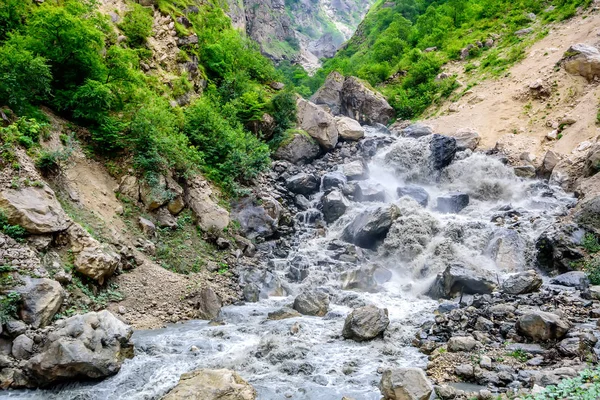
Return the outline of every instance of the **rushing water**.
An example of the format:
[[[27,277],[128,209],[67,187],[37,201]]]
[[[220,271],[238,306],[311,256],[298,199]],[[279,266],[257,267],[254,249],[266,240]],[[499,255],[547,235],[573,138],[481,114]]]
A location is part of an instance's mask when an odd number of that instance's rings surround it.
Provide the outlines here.
[[[67,400],[158,399],[174,386],[182,373],[201,368],[233,368],[257,389],[260,399],[334,400],[347,396],[362,400],[380,400],[378,368],[394,366],[425,366],[426,358],[410,345],[418,326],[432,315],[437,303],[421,294],[449,262],[460,263],[496,276],[532,268],[533,240],[558,217],[565,214],[574,201],[572,197],[541,182],[517,178],[510,169],[493,157],[465,152],[458,154],[453,164],[440,173],[429,168],[428,138],[399,140],[379,152],[370,164],[370,183],[385,188],[388,203],[396,203],[402,214],[377,252],[367,252],[370,264],[374,262],[392,272],[392,277],[371,293],[341,290],[340,277],[343,272],[358,268],[354,263],[336,260],[328,247],[331,241],[340,237],[344,226],[362,211],[382,205],[374,203],[353,203],[350,210],[323,233],[313,224],[307,222],[296,240],[300,245],[286,258],[268,262],[272,282],[279,282],[291,296],[266,298],[257,303],[226,307],[222,311],[223,325],[212,325],[205,321],[193,321],[150,331],[137,331],[132,338],[136,349],[136,357],[125,362],[119,374],[100,382],[71,384],[44,391],[16,391],[0,393],[0,399],[56,399]],[[391,323],[383,339],[360,343],[342,339],[341,333],[345,316],[353,307],[374,304],[388,309]],[[294,296],[306,288],[319,288],[327,291],[332,299],[329,313],[323,318],[305,316],[277,321],[267,320],[267,313],[292,304]],[[471,196],[470,205],[458,215],[437,213],[435,209],[437,196],[451,191],[463,191]],[[407,183],[416,184],[426,189],[432,199],[426,209],[408,198],[397,199],[396,188]],[[308,268],[308,276],[301,282],[289,282],[286,275],[293,260],[300,258]],[[322,193],[313,196],[313,206],[317,206]],[[308,210],[309,215],[319,215],[315,210]],[[300,215],[297,220],[313,220]]]

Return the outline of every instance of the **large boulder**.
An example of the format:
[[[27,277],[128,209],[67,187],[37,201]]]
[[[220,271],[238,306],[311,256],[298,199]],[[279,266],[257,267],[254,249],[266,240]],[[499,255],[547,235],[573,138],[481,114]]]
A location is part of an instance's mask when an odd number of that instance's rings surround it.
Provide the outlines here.
[[[470,352],[477,348],[481,344],[471,336],[453,336],[448,340],[447,347],[448,351],[453,353],[460,352]]]
[[[213,289],[206,287],[199,291],[196,295],[192,297],[191,301],[194,306],[196,310],[197,318],[204,320],[213,320],[218,317],[222,307],[222,301],[214,291]]]
[[[307,291],[297,296],[294,301],[293,308],[297,311],[304,315],[315,316],[321,317],[327,314],[330,301],[329,295],[321,291],[311,290],[312,291]]]
[[[523,272],[517,273],[510,276],[502,283],[501,288],[503,293],[514,295],[520,295],[538,291],[543,282],[538,273],[534,270],[531,270]]]
[[[519,317],[516,326],[518,332],[531,339],[538,342],[561,339],[565,336],[571,327],[570,323],[564,320],[555,314],[541,311],[531,311]]]
[[[553,274],[566,272],[572,270],[573,263],[583,259],[585,255],[580,246],[581,240],[585,235],[585,231],[574,224],[567,224],[565,225],[556,225],[551,227],[540,235],[536,241],[535,246],[537,251],[536,256],[539,268],[548,273]]]
[[[600,143],[596,143],[590,150],[588,153],[585,164],[585,172],[587,176],[592,176],[600,171]]]
[[[337,130],[338,130],[340,138],[347,141],[357,141],[365,136],[365,131],[364,129],[357,121],[350,118],[342,116],[343,117],[336,117]]]
[[[600,51],[596,47],[586,44],[575,44],[568,49],[562,62],[565,69],[568,73],[581,76],[585,78],[589,81],[593,81],[596,77],[600,77]]]
[[[229,212],[219,205],[212,198],[213,193],[209,183],[199,176],[190,179],[185,198],[187,203],[195,216],[197,225],[205,232],[212,231],[223,231],[229,225],[230,219]]]
[[[557,153],[549,149],[545,154],[541,165],[538,170],[538,176],[545,179],[549,179],[554,169],[559,163],[561,160],[561,156]]]
[[[371,265],[364,265],[356,269],[342,272],[340,276],[341,282],[341,286],[343,290],[352,290],[372,292],[376,291],[379,285],[389,281],[392,277],[392,272],[375,264]]]
[[[335,221],[343,215],[349,207],[350,203],[339,190],[333,190],[322,198],[322,211],[324,218],[326,222],[331,223]]]
[[[428,136],[433,134],[433,130],[430,126],[418,123],[416,124],[412,124],[405,128],[400,131],[400,135],[404,137],[413,138],[419,138],[424,136]]]
[[[336,146],[339,136],[335,119],[333,116],[321,107],[309,101],[299,98],[297,101],[297,110],[298,124],[300,128],[308,133],[311,137],[315,139],[324,150],[332,150]]]
[[[80,273],[99,282],[101,284],[114,273],[121,261],[121,257],[111,246],[101,243],[93,237],[78,224],[73,224],[65,233],[67,239],[71,247],[71,251],[74,256],[74,265],[76,270]]]
[[[24,277],[25,286],[16,287],[16,291],[21,294],[21,305],[19,309],[19,315],[22,320],[35,328],[42,328],[51,323],[54,316],[59,310],[63,303],[65,294],[60,284],[56,281],[45,278],[34,278]]]
[[[300,132],[293,133],[290,139],[283,142],[276,151],[273,156],[276,159],[289,161],[294,164],[304,164],[309,163],[315,159],[320,153],[320,148],[317,142],[305,132],[299,131]]]
[[[305,173],[300,173],[287,179],[286,184],[287,188],[292,192],[296,194],[309,195],[317,192],[319,188],[319,180],[314,175]]]
[[[325,191],[336,188],[342,188],[347,182],[347,178],[342,172],[338,171],[333,171],[335,172],[330,172],[323,175],[321,185],[321,191]]]
[[[365,164],[362,161],[358,160],[342,165],[342,171],[348,180],[364,180],[368,178],[369,172]]]
[[[496,284],[491,273],[483,271],[476,271],[461,265],[449,265],[444,271],[437,276],[428,293],[432,298],[450,298],[461,293],[470,294],[490,294],[494,291]]]
[[[416,368],[397,368],[393,369],[389,369],[383,372],[379,387],[382,394],[385,400],[429,400],[433,392],[433,386],[426,376],[423,370]]]
[[[143,181],[140,187],[140,197],[144,205],[149,211],[153,211],[167,204],[172,197],[172,196],[167,187],[167,181],[165,175],[158,175],[155,182]]]
[[[419,186],[413,185],[408,185],[397,188],[397,194],[400,198],[406,196],[407,196],[413,199],[422,206],[427,207],[429,200],[429,195],[427,191],[423,188]]]
[[[353,221],[345,227],[341,238],[346,241],[357,245],[364,248],[375,248],[379,242],[383,240],[387,234],[394,220],[398,217],[399,211],[397,207],[393,205],[388,205],[365,211],[355,217]]]
[[[356,184],[355,197],[355,201],[364,202],[385,202],[386,198],[386,189],[381,185],[376,183],[366,182],[359,182]]]
[[[122,195],[124,195],[136,202],[140,201],[140,184],[137,177],[130,175],[126,175],[122,177],[118,191]]]
[[[441,170],[451,163],[457,151],[457,140],[454,138],[437,134],[435,134],[431,137],[430,148],[431,153],[430,158],[431,165],[434,170]]]
[[[463,151],[468,149],[472,151],[476,149],[479,144],[481,138],[477,131],[471,128],[461,128],[456,131],[452,136],[456,141],[456,147],[457,151]]]
[[[310,99],[312,102],[318,105],[325,105],[329,107],[334,115],[339,115],[341,112],[341,94],[344,84],[346,78],[337,71],[334,71],[329,74],[324,83]]]
[[[469,205],[470,199],[469,195],[465,193],[453,192],[441,196],[437,198],[437,203],[436,210],[443,213],[452,213],[457,214]]]
[[[106,310],[97,313],[93,312],[82,315],[77,315],[65,320],[59,320],[56,324],[57,329],[48,335],[48,339],[40,352],[27,361],[25,369],[32,378],[36,385],[44,386],[55,382],[79,379],[95,379],[104,378],[115,374],[120,370],[123,359],[132,355],[132,345],[129,341],[132,334],[132,329],[118,319],[108,311]]]
[[[254,388],[244,380],[234,371],[223,369],[217,370],[202,369],[183,374],[180,378],[179,382],[162,400],[257,400],[257,394]]]
[[[48,186],[44,185],[43,187],[28,186],[17,189],[12,189],[8,188],[0,191],[0,208],[4,213],[10,224],[21,226],[28,232],[32,234],[41,234],[58,232],[66,230],[70,226],[70,221],[68,217],[57,200],[54,192]]]
[[[582,203],[579,207],[579,211],[575,214],[574,219],[579,225],[590,230],[600,234],[600,196],[597,196]]]
[[[371,340],[381,335],[389,325],[388,310],[369,305],[367,306],[355,309],[348,315],[345,321],[342,333],[343,337],[347,339],[352,339],[356,341],[366,341]]]
[[[381,94],[367,87],[367,85],[355,77],[348,77],[344,82],[341,95],[341,113],[358,121],[363,124],[371,124],[378,123],[386,125],[395,117],[395,111]]]
[[[559,285],[568,287],[572,287],[579,290],[586,290],[590,286],[590,282],[588,277],[586,273],[581,271],[571,271],[557,276],[550,281],[551,284]]]

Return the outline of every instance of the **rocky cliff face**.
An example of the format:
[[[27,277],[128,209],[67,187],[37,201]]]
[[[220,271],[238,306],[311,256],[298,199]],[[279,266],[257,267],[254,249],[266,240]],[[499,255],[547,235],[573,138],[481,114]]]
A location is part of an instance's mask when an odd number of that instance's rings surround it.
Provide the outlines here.
[[[310,72],[316,70],[320,65],[320,59],[332,57],[340,46],[350,38],[374,1],[342,0],[228,0],[229,9],[228,13],[235,27],[244,31],[260,45],[262,52],[277,61],[287,60],[299,63]]]

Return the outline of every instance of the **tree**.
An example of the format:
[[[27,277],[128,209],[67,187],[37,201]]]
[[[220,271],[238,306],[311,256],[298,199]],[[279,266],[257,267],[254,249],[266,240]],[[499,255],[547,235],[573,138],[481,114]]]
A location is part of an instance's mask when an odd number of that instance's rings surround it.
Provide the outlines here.
[[[21,26],[25,18],[29,4],[29,0],[2,0],[0,3],[0,41],[7,39],[9,32],[13,31]]]

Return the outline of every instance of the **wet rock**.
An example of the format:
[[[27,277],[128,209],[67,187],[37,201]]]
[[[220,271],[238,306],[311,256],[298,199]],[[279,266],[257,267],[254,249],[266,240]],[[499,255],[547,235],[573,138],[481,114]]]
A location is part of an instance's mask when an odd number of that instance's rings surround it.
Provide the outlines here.
[[[339,115],[341,112],[341,94],[343,87],[346,78],[337,71],[334,71],[329,74],[324,83],[310,99],[312,102],[318,105],[325,105],[329,107],[334,115]]]
[[[342,172],[337,171],[333,172],[330,172],[322,176],[321,191],[325,191],[336,188],[342,188],[347,182],[347,178]]]
[[[204,320],[215,320],[219,316],[222,306],[221,300],[218,296],[213,289],[207,287],[202,289],[201,289],[199,293],[192,297],[192,301],[197,312],[197,318]]]
[[[462,128],[457,130],[455,134],[451,137],[454,137],[456,141],[456,151],[463,151],[468,149],[474,151],[479,144],[481,138],[477,131],[471,128]]]
[[[358,182],[356,185],[355,200],[361,202],[385,202],[386,198],[386,190],[382,185],[374,183],[368,182]]]
[[[256,205],[251,202],[242,202],[237,208],[235,212],[235,218],[240,224],[241,231],[247,239],[255,239],[259,237],[266,238],[270,238],[277,235],[281,209],[281,205],[273,198],[266,196],[261,199],[260,205]]]
[[[582,203],[578,212],[574,215],[574,220],[581,226],[588,229],[600,234],[600,195],[593,198]]]
[[[344,229],[342,236],[342,240],[352,243],[364,248],[375,248],[379,242],[385,238],[393,222],[397,217],[399,212],[398,208],[393,205],[388,206],[384,206],[362,212]]]
[[[523,178],[534,178],[536,175],[536,170],[534,166],[530,165],[526,165],[524,166],[517,166],[513,168],[513,170],[516,176]]]
[[[585,78],[590,82],[600,75],[600,52],[596,47],[586,44],[575,44],[570,47],[565,54],[565,57],[562,61],[563,66],[568,73],[581,76]]]
[[[570,323],[562,319],[555,314],[539,311],[533,311],[519,317],[516,327],[519,332],[535,341],[544,341],[560,339],[564,337],[571,327]]]
[[[453,160],[457,150],[457,143],[455,138],[434,134],[431,139],[430,144],[430,149],[431,153],[430,157],[432,168],[435,170],[440,170],[448,166]]]
[[[51,323],[54,316],[59,310],[63,303],[65,294],[60,284],[56,281],[45,278],[40,279],[25,277],[25,286],[17,287],[16,291],[21,294],[21,305],[19,309],[19,315],[22,320],[28,324],[36,328],[41,328]]]
[[[343,215],[346,211],[350,204],[349,202],[340,191],[334,190],[322,197],[322,212],[326,222],[331,223],[335,221]]]
[[[201,177],[197,176],[190,180],[186,194],[186,202],[193,213],[195,217],[197,225],[205,232],[217,231],[221,232],[229,225],[230,219],[229,212],[219,205],[212,198],[213,193],[210,184]]]
[[[480,346],[480,343],[470,336],[455,336],[451,337],[447,343],[447,348],[449,352],[470,352],[476,348]]]
[[[70,224],[70,220],[63,210],[54,193],[48,186],[44,185],[43,187],[28,186],[17,189],[6,188],[0,192],[0,208],[4,213],[9,223],[23,227],[28,233],[35,234],[41,234],[58,232],[66,230]]]
[[[357,269],[349,271],[345,271],[341,274],[342,290],[350,290],[373,291],[377,289],[379,285],[384,283],[390,280],[392,275],[391,271],[376,265],[371,265],[367,266],[362,266]]]
[[[109,312],[105,310],[100,312],[74,316],[56,323],[58,329],[48,334],[48,339],[40,353],[32,357],[26,364],[26,369],[37,385],[46,385],[57,381],[79,379],[97,379],[116,374],[120,369],[123,359],[132,353],[129,340],[133,330]]]
[[[272,320],[280,320],[292,318],[301,317],[302,315],[297,311],[288,307],[284,307],[280,309],[269,313],[267,319]]]
[[[179,382],[162,400],[257,400],[257,394],[254,388],[244,380],[234,371],[223,369],[217,370],[202,369],[183,374],[180,378]]]
[[[495,283],[489,273],[485,274],[483,271],[478,272],[460,265],[449,265],[444,272],[439,274],[427,293],[434,298],[450,298],[460,293],[473,294],[491,294],[495,288]]]
[[[422,206],[427,207],[429,200],[429,195],[426,190],[421,187],[414,185],[406,185],[408,186],[398,187],[397,189],[397,193],[400,198],[406,196],[410,197],[416,201]]]
[[[317,142],[305,132],[301,131],[297,133],[293,133],[292,139],[281,144],[274,154],[275,159],[288,161],[294,164],[304,164],[312,162],[320,153],[320,148]]]
[[[311,137],[315,139],[324,150],[332,150],[337,144],[339,135],[335,119],[331,114],[321,107],[309,101],[299,98],[297,102],[297,109],[298,123],[301,129],[307,132]]]
[[[585,256],[580,247],[581,242],[586,232],[574,224],[568,224],[566,225],[556,225],[551,227],[540,235],[535,244],[537,252],[536,257],[538,265],[543,271],[552,274],[569,271],[572,269],[572,264],[584,258]]]
[[[380,123],[386,126],[391,119],[395,117],[395,112],[382,95],[370,89],[362,82],[358,78],[352,77],[347,77],[344,82],[341,94],[341,113],[358,121],[363,124],[367,124]]]
[[[368,178],[369,172],[366,166],[360,161],[355,161],[350,163],[342,165],[342,171],[348,180],[364,180]]]
[[[552,284],[575,288],[579,290],[584,290],[588,288],[590,284],[589,280],[585,272],[579,271],[572,271],[560,275],[552,279],[551,282]]]
[[[315,316],[321,317],[327,314],[330,300],[329,295],[323,292],[313,290],[302,293],[295,298],[293,308],[297,311],[304,315]]]
[[[138,224],[139,227],[142,232],[145,236],[150,238],[154,236],[156,231],[156,227],[153,222],[145,218],[141,217],[139,217]]]
[[[389,324],[388,311],[387,309],[381,309],[371,305],[355,309],[347,316],[342,333],[343,337],[347,339],[352,339],[356,341],[364,341],[371,340],[383,334],[383,333]]]
[[[319,181],[314,175],[305,173],[301,173],[291,177],[287,179],[286,184],[288,189],[292,192],[298,194],[306,195],[310,195],[317,192],[319,188]]]
[[[20,360],[25,360],[30,358],[33,353],[34,343],[32,339],[30,339],[27,335],[22,334],[15,338],[12,344],[12,355],[15,359]]]
[[[400,131],[400,135],[404,137],[415,138],[431,135],[433,134],[433,130],[430,126],[422,124],[416,123],[418,124],[413,124],[405,128]]]
[[[364,129],[357,121],[347,117],[336,117],[337,130],[338,130],[340,138],[347,141],[357,141],[364,137],[365,133]]]
[[[443,213],[458,213],[468,206],[470,201],[469,195],[465,193],[454,192],[441,196],[437,198],[437,203],[436,210]]]
[[[550,150],[545,153],[541,166],[538,171],[539,176],[545,179],[549,179],[554,169],[558,164],[561,160],[561,157],[555,152]]]
[[[433,392],[433,387],[422,370],[418,368],[396,368],[384,371],[379,386],[381,392],[385,400],[429,400]]]
[[[517,273],[512,275],[503,282],[501,288],[503,293],[506,293],[512,295],[520,295],[538,291],[542,284],[543,283],[541,277],[533,270],[528,270],[528,271]]]

